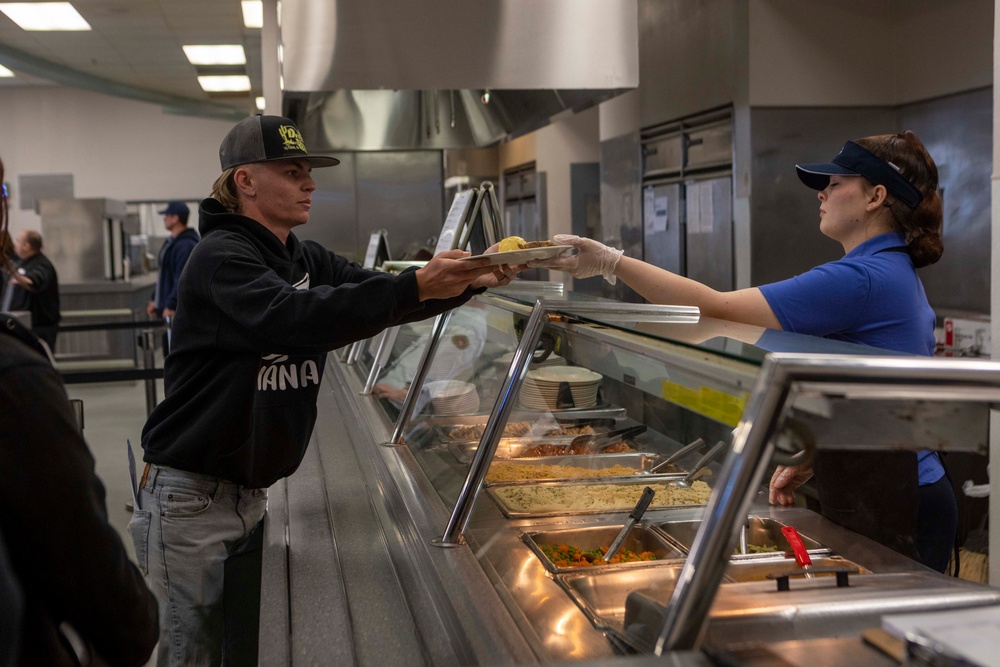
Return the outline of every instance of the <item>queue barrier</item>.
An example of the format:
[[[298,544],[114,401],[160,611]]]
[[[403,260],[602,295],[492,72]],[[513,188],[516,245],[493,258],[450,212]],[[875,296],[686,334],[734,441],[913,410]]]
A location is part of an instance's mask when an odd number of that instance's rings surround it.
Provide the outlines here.
[[[142,368],[136,368],[134,360],[122,359],[107,359],[56,361],[56,368],[65,384],[135,381],[141,379],[145,384],[147,416],[157,404],[156,380],[163,379],[163,369],[155,366],[155,345],[157,329],[161,331],[169,325],[164,319],[151,319],[140,321],[90,322],[78,324],[60,324],[58,332],[103,330],[114,329],[139,329],[137,344],[142,356]],[[78,311],[90,317],[100,314],[107,316],[119,316],[124,314],[116,310],[104,311]]]

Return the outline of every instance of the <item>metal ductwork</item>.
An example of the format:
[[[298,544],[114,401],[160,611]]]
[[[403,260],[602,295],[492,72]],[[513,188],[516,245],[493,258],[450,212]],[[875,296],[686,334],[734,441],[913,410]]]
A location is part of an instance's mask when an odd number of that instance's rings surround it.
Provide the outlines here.
[[[302,96],[286,96],[285,114],[295,120],[312,150],[348,150],[439,149],[488,146],[503,139],[532,131],[545,125],[551,117],[568,109],[579,111],[623,91],[487,90],[423,91],[342,90],[330,93],[314,93]]]
[[[568,108],[579,111],[638,85],[637,0],[413,0],[401,3],[394,0],[343,0],[321,4],[304,0],[282,0],[281,11],[282,73],[286,114],[296,120],[311,146],[325,150],[432,149],[483,146],[537,129]]]

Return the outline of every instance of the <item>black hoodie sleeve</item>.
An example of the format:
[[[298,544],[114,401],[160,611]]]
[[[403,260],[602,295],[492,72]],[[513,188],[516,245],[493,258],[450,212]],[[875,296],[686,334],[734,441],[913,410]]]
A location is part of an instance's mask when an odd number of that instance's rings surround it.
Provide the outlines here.
[[[215,306],[204,310],[209,317],[217,311],[224,320],[218,323],[222,346],[256,350],[264,349],[295,353],[328,351],[357,340],[371,337],[389,326],[432,316],[466,302],[474,292],[470,290],[455,299],[419,301],[415,271],[410,271],[398,276],[367,270],[313,244],[307,244],[304,268],[289,262],[285,275],[281,275],[282,267],[269,267],[257,250],[234,235],[228,238],[225,254],[212,253],[214,261],[189,262],[190,270],[211,274],[183,277],[193,285],[208,285],[207,292],[199,296]],[[195,253],[210,251],[213,239],[210,235],[195,248]],[[187,317],[196,316],[194,301],[184,301]]]

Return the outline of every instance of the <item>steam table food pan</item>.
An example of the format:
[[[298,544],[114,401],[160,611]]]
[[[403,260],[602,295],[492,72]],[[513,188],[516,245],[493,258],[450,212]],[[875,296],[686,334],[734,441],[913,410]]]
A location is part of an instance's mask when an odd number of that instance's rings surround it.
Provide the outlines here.
[[[525,533],[522,538],[549,571],[556,573],[607,568],[647,566],[671,559],[676,563],[685,556],[647,526],[640,524],[635,526],[621,546],[621,552],[628,551],[636,554],[651,553],[656,559],[612,564],[599,563],[591,565],[575,566],[560,566],[553,562],[545,552],[543,545],[567,545],[583,551],[597,550],[603,554],[621,529],[621,524],[605,526],[596,526],[568,529],[557,529]]]

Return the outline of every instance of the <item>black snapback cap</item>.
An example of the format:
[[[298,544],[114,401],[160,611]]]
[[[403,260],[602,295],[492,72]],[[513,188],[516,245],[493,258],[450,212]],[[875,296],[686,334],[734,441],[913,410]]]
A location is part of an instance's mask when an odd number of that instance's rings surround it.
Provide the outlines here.
[[[863,176],[875,185],[883,185],[889,193],[911,208],[917,208],[923,197],[922,193],[908,180],[900,172],[897,166],[880,158],[854,142],[848,140],[839,153],[830,163],[821,163],[796,165],[796,171],[799,178],[805,185],[815,190],[823,190],[828,186],[830,175]]]
[[[301,134],[292,120],[284,117],[257,114],[241,121],[228,132],[220,147],[220,159],[222,170],[246,164],[287,159],[306,159],[314,168],[338,165],[340,160],[329,156],[309,155],[307,151]]]

